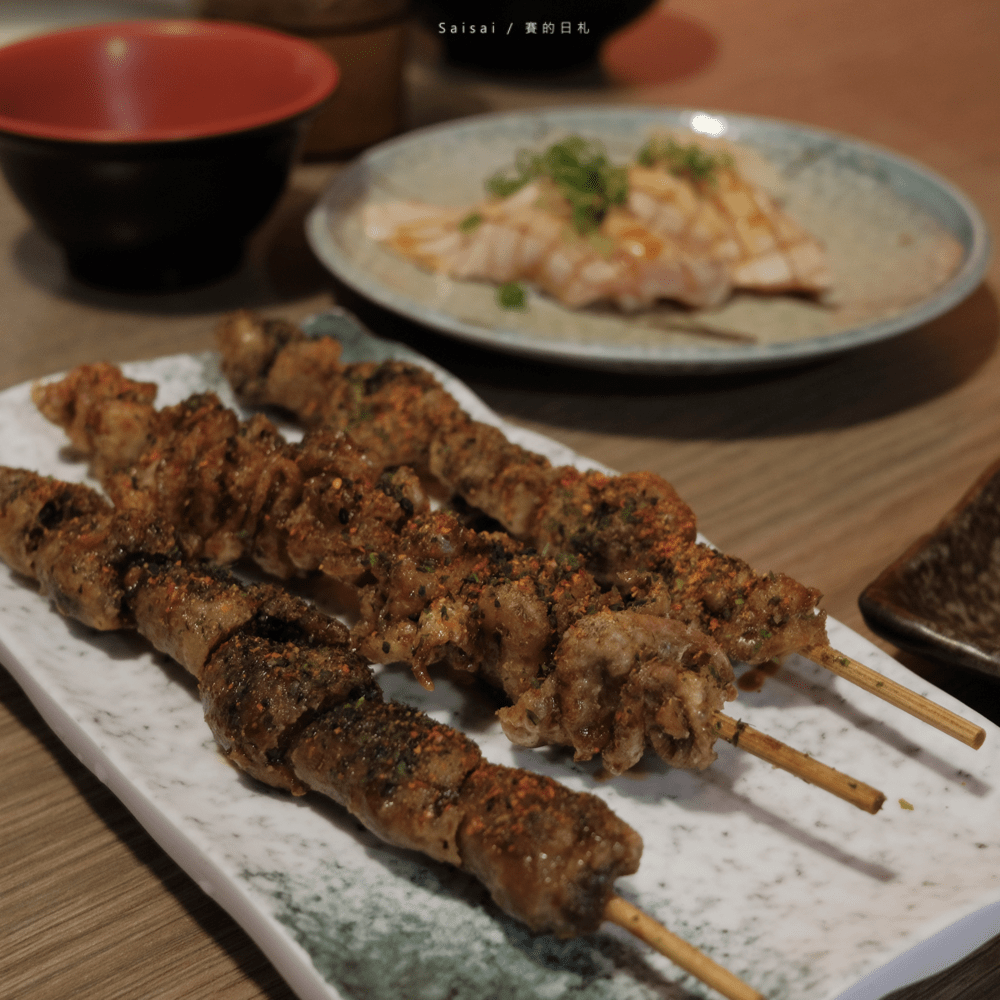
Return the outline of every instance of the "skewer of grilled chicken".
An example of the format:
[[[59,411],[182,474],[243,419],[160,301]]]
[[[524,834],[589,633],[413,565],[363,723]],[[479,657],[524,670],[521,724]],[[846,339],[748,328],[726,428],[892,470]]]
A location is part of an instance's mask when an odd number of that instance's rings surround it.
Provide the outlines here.
[[[761,995],[615,894],[613,881],[638,869],[641,838],[596,796],[570,791],[550,778],[488,762],[470,739],[416,710],[384,698],[367,664],[352,650],[347,628],[272,584],[242,585],[225,572],[183,562],[173,530],[130,511],[116,511],[94,491],[22,470],[2,469],[0,473],[0,555],[13,569],[35,579],[61,612],[99,630],[134,629],[196,677],[208,725],[227,758],[254,778],[295,795],[318,791],[344,806],[382,840],[466,870],[483,882],[500,908],[536,931],[567,937],[594,932],[605,919],[621,924],[733,1000],[762,1000]]]
[[[210,393],[158,411],[142,398],[146,391],[107,365],[76,370],[77,401],[86,400],[88,432],[76,442],[90,450],[115,505],[173,525],[186,556],[230,563],[245,554],[278,578],[319,572],[355,596],[359,616],[352,633],[360,651],[372,661],[407,663],[421,681],[430,686],[429,667],[440,662],[483,677],[515,703],[499,713],[507,736],[523,746],[554,742],[574,747],[580,760],[599,755],[614,774],[633,766],[649,744],[673,766],[703,768],[715,758],[711,716],[735,695],[731,665],[714,642],[685,624],[628,610],[614,590],[603,591],[590,574],[556,557],[542,558],[503,533],[475,532],[444,510],[430,511],[413,476],[376,474],[344,435],[320,430],[297,445],[287,444],[264,416],[242,423]],[[563,640],[599,628],[606,653],[585,643]],[[138,447],[123,443],[123,426],[130,427]],[[135,459],[116,470],[115,454]],[[65,381],[52,389],[66,399]],[[110,402],[105,409],[98,401],[102,391]]]
[[[693,542],[696,536],[695,515],[666,480],[646,472],[613,477],[553,466],[546,458],[510,442],[497,427],[471,419],[428,369],[406,361],[344,363],[339,341],[332,337],[309,337],[295,324],[239,311],[225,317],[216,331],[223,371],[242,403],[254,407],[279,407],[306,426],[345,430],[372,462],[388,468],[404,465],[430,473],[452,491],[501,523],[510,533],[542,550],[546,544],[562,548],[566,539],[586,535],[576,547],[594,572],[650,568],[650,552],[658,543]],[[73,404],[61,401],[51,388],[50,408],[70,434],[86,439],[86,400],[75,406],[71,421],[64,416]],[[580,518],[588,505],[593,516]]]
[[[13,569],[35,578],[60,611],[96,629],[135,629],[197,677],[207,721],[228,758],[255,778],[297,795],[316,789],[340,802],[384,840],[472,870],[488,885],[500,905],[534,929],[569,935],[596,930],[615,877],[636,871],[642,842],[594,796],[573,794],[549,779],[485,763],[473,741],[415,710],[384,700],[367,663],[352,650],[347,628],[272,584],[242,585],[225,572],[183,562],[171,528],[128,512],[117,512],[93,490],[17,470],[4,470],[0,483],[0,554]],[[523,859],[559,842],[549,865],[525,866]],[[522,825],[504,825],[520,808]]]
[[[152,405],[155,385],[132,382],[110,365],[85,365],[59,381],[35,387],[35,402],[46,417],[65,429],[73,444],[91,459],[93,470],[118,503],[136,492],[155,492],[172,517],[188,519],[214,559],[218,550],[249,551],[270,571],[281,575],[320,568],[327,573],[334,557],[319,541],[337,536],[349,545],[363,572],[380,570],[383,552],[398,549],[402,521],[410,522],[421,495],[416,479],[404,469],[380,478],[385,457],[359,444],[353,426],[345,437],[327,429],[312,431],[299,446],[289,446],[261,414],[242,425],[209,394],[157,412]],[[470,531],[445,512],[420,517],[406,538],[428,546],[442,534],[454,537],[445,550],[426,555],[442,566],[453,552],[498,551],[493,561],[530,555],[532,575],[547,567],[564,575],[571,572],[596,608],[616,605],[682,621],[711,637],[732,660],[759,663],[825,639],[825,615],[816,608],[818,593],[779,574],[757,574],[746,564],[704,545],[687,545],[688,531],[671,532],[657,516],[665,507],[652,488],[644,495],[610,476],[604,496],[589,493],[590,476],[579,493],[572,488],[581,481],[576,470],[561,469],[546,520],[549,535],[527,540],[527,547],[498,533]],[[605,543],[601,561],[615,566],[614,572],[596,572],[588,552],[566,545],[560,514],[579,504],[596,506],[595,525]],[[396,511],[373,511],[374,485],[397,500]],[[284,518],[290,538],[278,544],[262,541]],[[638,562],[653,546],[664,554],[655,566]],[[258,524],[265,502],[273,506],[270,523]],[[337,502],[336,519],[318,510]],[[289,514],[295,507],[306,520],[300,524]],[[385,539],[379,538],[388,521],[396,522]],[[310,502],[312,513],[300,504],[299,494]],[[416,551],[411,558],[419,565],[427,561]]]
[[[342,364],[340,343],[331,337],[310,338],[294,325],[280,320],[262,320],[243,310],[223,319],[217,334],[225,374],[239,397],[246,405],[281,407],[309,427],[345,427],[373,461],[388,466],[405,463],[427,470],[454,492],[501,523],[507,530],[545,551],[571,554],[605,583],[613,583],[636,600],[652,601],[648,588],[650,571],[682,582],[668,612],[686,621],[698,621],[708,609],[712,633],[731,658],[757,664],[794,651],[885,701],[976,749],[985,741],[985,730],[830,647],[825,631],[825,615],[817,609],[820,593],[778,572],[760,576],[742,561],[696,542],[695,516],[666,481],[645,472],[611,476],[551,465],[545,458],[507,441],[499,428],[471,419],[428,371],[402,362]],[[728,643],[726,616],[740,618],[749,610],[745,588],[749,580],[774,612],[753,642]],[[776,632],[772,624],[793,623],[797,644],[785,645],[786,627]]]
[[[317,570],[358,593],[361,615],[354,632],[362,652],[374,660],[405,662],[429,685],[428,667],[439,660],[485,677],[515,702],[498,713],[509,739],[526,747],[552,743],[573,746],[580,761],[600,754],[607,769],[616,774],[634,765],[649,745],[672,766],[703,768],[715,759],[714,742],[719,735],[864,808],[878,809],[881,795],[743,727],[737,730],[718,711],[734,695],[732,667],[715,642],[684,623],[628,606],[614,590],[602,590],[590,574],[557,558],[542,559],[505,535],[473,532],[443,511],[422,511],[395,478],[372,482],[359,455],[342,435],[316,431],[298,447],[288,446],[260,415],[244,426],[210,394],[158,412],[110,366],[81,368],[68,378],[80,380],[92,411],[80,443],[95,450],[109,491],[118,504],[174,525],[188,555],[235,558],[245,551],[278,576]],[[131,426],[142,441],[138,461],[117,473],[105,444],[121,447],[120,425]],[[101,422],[127,406],[126,417],[102,433]],[[113,395],[114,405],[106,412],[95,401],[101,390]],[[67,382],[54,386],[57,398],[67,401]]]

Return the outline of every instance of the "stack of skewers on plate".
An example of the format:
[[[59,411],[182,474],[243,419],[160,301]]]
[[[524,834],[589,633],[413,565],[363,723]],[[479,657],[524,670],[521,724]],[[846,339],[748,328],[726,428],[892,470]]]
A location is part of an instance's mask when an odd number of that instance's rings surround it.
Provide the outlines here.
[[[290,445],[261,413],[245,423],[207,394],[163,410],[154,409],[155,385],[130,382],[109,366],[86,366],[35,392],[37,405],[85,452],[114,506],[90,490],[10,469],[0,477],[0,547],[10,565],[38,579],[62,611],[97,628],[136,628],[198,677],[209,724],[228,757],[260,780],[297,794],[320,790],[344,805],[381,837],[473,871],[503,908],[535,929],[568,935],[591,932],[605,918],[624,924],[730,997],[758,995],[654,925],[613,892],[614,879],[637,868],[640,838],[598,801],[530,773],[490,765],[464,736],[382,697],[365,662],[405,662],[426,686],[436,665],[476,674],[504,691],[511,704],[499,712],[505,733],[519,745],[565,744],[582,760],[599,755],[612,774],[628,769],[649,746],[674,767],[706,768],[718,735],[874,813],[884,800],[881,793],[745,726],[721,710],[735,695],[733,662],[759,664],[797,650],[975,747],[984,732],[829,649],[817,592],[776,573],[764,575],[696,540],[694,516],[664,481],[643,474],[615,477],[558,467],[507,442],[496,429],[469,419],[426,371],[406,363],[343,365],[336,340],[307,338],[295,327],[242,314],[230,317],[219,330],[224,367],[240,398],[251,405],[281,406],[310,428],[301,444]],[[352,613],[350,632],[270,584],[246,588],[213,567],[249,556],[278,578],[318,573],[334,583]],[[426,493],[428,475],[498,522],[486,531],[472,514],[432,508]]]

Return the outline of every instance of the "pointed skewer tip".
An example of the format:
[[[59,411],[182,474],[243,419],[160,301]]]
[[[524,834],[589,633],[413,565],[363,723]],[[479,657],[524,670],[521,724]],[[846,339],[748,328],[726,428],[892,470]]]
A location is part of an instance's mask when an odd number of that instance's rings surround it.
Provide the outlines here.
[[[717,734],[729,743],[830,793],[871,814],[878,813],[885,801],[884,793],[861,781],[841,772],[761,731],[717,711],[712,722]]]
[[[986,734],[983,728],[894,681],[848,656],[828,646],[812,646],[801,650],[801,655],[837,675],[967,745],[978,750],[983,744]]]
[[[697,948],[676,935],[638,907],[615,894],[609,900],[604,912],[605,919],[623,928],[642,940],[684,970],[725,997],[729,1000],[765,1000],[764,996]]]

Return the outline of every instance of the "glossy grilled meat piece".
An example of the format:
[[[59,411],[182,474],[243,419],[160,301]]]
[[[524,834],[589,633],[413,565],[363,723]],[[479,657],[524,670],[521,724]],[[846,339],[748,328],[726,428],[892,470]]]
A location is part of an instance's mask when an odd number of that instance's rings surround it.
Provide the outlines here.
[[[412,708],[385,701],[368,667],[351,649],[347,629],[272,585],[242,586],[226,573],[180,562],[172,533],[131,513],[116,513],[92,491],[17,470],[0,469],[0,554],[16,570],[37,577],[62,611],[98,628],[134,628],[181,662],[198,680],[207,722],[230,760],[259,780],[297,795],[316,790],[343,804],[381,839],[464,868],[482,880],[500,907],[535,930],[570,936],[598,929],[616,877],[637,871],[641,839],[596,797],[569,791],[548,778],[488,763],[472,741]]]
[[[692,735],[707,726],[706,705],[716,710],[735,695],[731,667],[715,643],[692,628],[677,623],[675,648],[656,641],[650,655],[667,656],[666,669],[685,674],[672,695],[687,725],[664,730],[656,713],[617,713],[613,702],[570,712],[558,698],[544,702],[553,713],[533,733],[513,716],[526,717],[516,707],[554,671],[578,674],[577,690],[594,700],[622,687],[606,678],[607,660],[579,646],[574,656],[554,656],[565,633],[580,619],[603,609],[613,612],[613,628],[646,636],[628,603],[616,589],[604,587],[573,558],[542,557],[505,534],[472,531],[445,511],[428,512],[413,477],[404,469],[380,476],[365,463],[349,439],[328,430],[311,431],[300,446],[287,445],[261,415],[243,425],[210,394],[158,412],[146,421],[147,448],[132,467],[110,474],[105,484],[118,506],[173,525],[187,555],[227,561],[248,553],[265,568],[282,576],[316,570],[356,593],[360,617],[353,631],[359,650],[371,660],[408,663],[420,679],[430,684],[429,667],[439,662],[482,675],[515,701],[514,713],[500,713],[506,733],[517,742],[538,745],[540,732],[549,740],[574,747],[580,760],[602,753],[606,766],[615,773],[636,763],[648,743],[674,766],[703,768],[713,761],[712,740]],[[53,389],[63,397],[67,381],[86,382],[88,401],[96,398],[95,384],[106,379],[116,398],[123,388],[106,370],[83,368]],[[584,720],[599,716],[609,721],[596,730]],[[114,468],[114,456],[102,453],[101,467]],[[682,656],[677,650],[699,649],[698,657]],[[98,434],[90,444],[100,452],[104,441]],[[45,389],[36,394],[44,407]]]

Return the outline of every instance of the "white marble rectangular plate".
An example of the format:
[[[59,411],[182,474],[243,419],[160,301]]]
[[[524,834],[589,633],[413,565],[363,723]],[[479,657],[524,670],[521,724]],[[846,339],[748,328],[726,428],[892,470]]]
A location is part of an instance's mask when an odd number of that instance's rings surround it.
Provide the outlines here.
[[[795,657],[759,694],[743,694],[730,713],[882,789],[889,798],[881,813],[872,817],[722,743],[718,762],[704,774],[672,771],[649,758],[631,775],[601,781],[597,766],[575,764],[563,750],[518,750],[505,741],[486,702],[442,684],[429,694],[401,672],[382,672],[386,692],[470,733],[495,762],[531,768],[602,796],[645,840],[641,871],[617,884],[622,893],[774,1000],[869,1000],[948,965],[1000,930],[1000,730],[979,718],[989,734],[983,749],[975,752]],[[60,739],[117,795],[168,853],[251,934],[302,1000],[474,1000],[502,996],[507,1000],[668,1000],[711,993],[616,927],[569,943],[532,935],[496,909],[478,884],[464,873],[379,843],[339,808],[321,799],[294,799],[256,784],[234,770],[216,750],[189,677],[132,634],[95,634],[57,615],[29,582],[0,567],[0,657]],[[61,433],[38,416],[24,384],[0,394],[0,463],[85,481],[86,468],[66,453]],[[159,382],[164,405],[209,387],[230,398],[211,355],[170,357],[126,366],[128,375]],[[831,623],[836,647],[971,718],[976,715],[916,677],[847,628]],[[551,441],[510,428],[511,436],[559,462],[589,463]],[[498,420],[463,386],[445,375],[450,388],[479,419]],[[360,336],[347,345],[354,357],[393,348]]]

